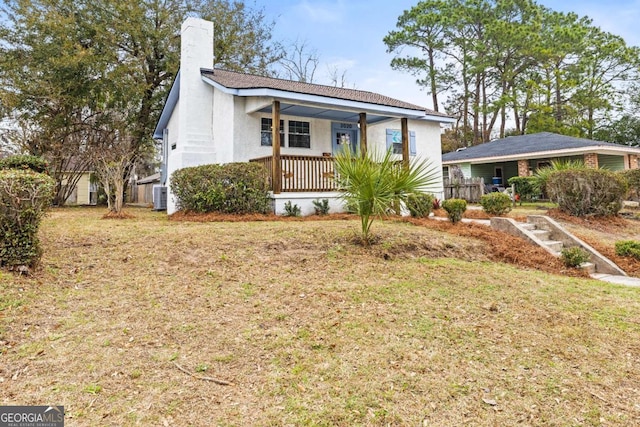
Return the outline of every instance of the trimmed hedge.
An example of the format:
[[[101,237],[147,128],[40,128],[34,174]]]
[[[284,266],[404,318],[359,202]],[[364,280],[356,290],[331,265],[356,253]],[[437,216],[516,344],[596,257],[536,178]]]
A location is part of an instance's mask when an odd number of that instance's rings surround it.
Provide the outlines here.
[[[271,202],[268,195],[268,184],[266,178],[266,172],[263,166],[257,163],[231,163],[222,165],[213,164],[179,169],[171,175],[171,189],[176,198],[176,205],[179,210],[190,211],[202,213],[214,212],[238,214],[255,213],[268,213],[271,209]]]
[[[39,261],[42,253],[37,235],[40,223],[51,203],[54,195],[55,182],[52,178],[45,174],[35,172],[28,169],[8,169],[0,170],[0,266],[12,269],[23,266],[35,267]]]
[[[461,220],[463,215],[467,208],[467,202],[462,199],[447,199],[442,202],[442,208],[447,212],[449,220],[453,223],[457,223]]]
[[[39,173],[46,173],[47,171],[48,165],[45,159],[37,156],[27,155],[13,155],[0,160],[0,170],[12,169],[29,170]]]
[[[486,213],[493,215],[503,215],[511,211],[511,203],[512,205],[511,197],[506,194],[499,192],[494,192],[487,194],[483,195],[480,200],[480,203]]]
[[[407,198],[406,202],[406,206],[409,211],[411,216],[414,217],[425,218],[429,216],[433,209],[435,197],[433,195],[426,193],[419,193],[415,194],[410,194]]]
[[[552,172],[548,178],[546,187],[552,201],[556,202],[560,210],[574,216],[580,217],[589,216],[608,216],[615,215],[622,209],[622,203],[627,191],[627,182],[621,175],[604,169],[575,169],[573,170],[560,170]]]

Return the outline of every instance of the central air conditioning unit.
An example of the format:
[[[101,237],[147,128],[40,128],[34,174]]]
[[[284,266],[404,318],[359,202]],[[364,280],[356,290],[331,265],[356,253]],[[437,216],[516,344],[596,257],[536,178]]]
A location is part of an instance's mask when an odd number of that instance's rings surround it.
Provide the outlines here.
[[[167,186],[153,186],[153,209],[157,211],[166,210],[167,208]]]

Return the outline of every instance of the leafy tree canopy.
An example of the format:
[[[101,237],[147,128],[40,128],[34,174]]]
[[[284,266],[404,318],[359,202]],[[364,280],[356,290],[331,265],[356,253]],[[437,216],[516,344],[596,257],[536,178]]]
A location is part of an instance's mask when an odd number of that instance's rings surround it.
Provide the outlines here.
[[[447,112],[460,118],[453,133],[463,147],[484,142],[495,136],[503,137],[507,134],[506,123],[515,123],[514,133],[519,134],[546,131],[591,138],[617,115],[629,100],[629,86],[638,80],[640,65],[640,49],[626,44],[623,38],[597,28],[588,17],[581,17],[576,14],[553,11],[531,0],[423,0],[399,16],[396,26],[384,39],[388,51],[395,54],[391,64],[393,68],[412,73],[431,95],[433,107],[438,111],[442,105]]]
[[[230,69],[268,75],[270,68],[280,57],[280,46],[271,41],[272,23],[265,21],[263,11],[249,8],[241,1],[219,0],[131,0],[6,0],[0,10],[0,111],[30,132],[19,141],[20,151],[46,157],[50,162],[57,187],[56,203],[63,204],[83,170],[87,170],[104,143],[105,136],[118,132],[119,138],[131,147],[132,164],[141,161],[153,146],[152,133],[168,90],[179,68],[180,26],[187,15],[196,15],[215,22],[216,38],[214,53],[220,66]]]

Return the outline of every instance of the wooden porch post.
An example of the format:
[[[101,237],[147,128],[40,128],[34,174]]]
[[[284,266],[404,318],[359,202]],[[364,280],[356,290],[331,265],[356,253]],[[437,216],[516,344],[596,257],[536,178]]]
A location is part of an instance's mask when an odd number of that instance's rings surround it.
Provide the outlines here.
[[[360,113],[359,116],[360,138],[360,144],[361,152],[362,156],[365,156],[367,152],[367,126],[366,113]]]
[[[273,155],[272,164],[272,189],[274,194],[280,194],[282,187],[282,167],[280,157],[280,132],[279,128],[280,120],[280,101],[275,101],[274,99],[272,107],[272,151]]]
[[[409,139],[408,122],[408,118],[401,118],[401,126],[402,148],[402,162],[404,167],[409,167]]]

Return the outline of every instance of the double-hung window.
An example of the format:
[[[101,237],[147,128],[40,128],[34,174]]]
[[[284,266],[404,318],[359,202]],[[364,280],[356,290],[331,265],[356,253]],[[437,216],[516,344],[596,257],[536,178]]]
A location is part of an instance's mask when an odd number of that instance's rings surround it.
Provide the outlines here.
[[[289,143],[289,147],[306,148],[310,148],[310,126],[309,122],[299,121],[294,121],[290,120],[288,123]]]
[[[261,146],[272,146],[272,138],[273,140],[272,131],[272,124],[273,122],[271,118],[261,118]],[[284,133],[284,120],[280,120],[280,146],[283,147],[285,142]]]
[[[281,147],[287,146],[293,148],[311,148],[310,127],[310,123],[305,121],[299,121],[289,120],[288,123],[286,136],[289,143],[285,144],[285,125],[284,120],[280,120],[280,143]],[[261,146],[272,146],[272,118],[261,118]]]

